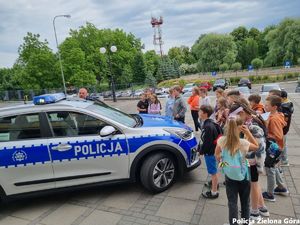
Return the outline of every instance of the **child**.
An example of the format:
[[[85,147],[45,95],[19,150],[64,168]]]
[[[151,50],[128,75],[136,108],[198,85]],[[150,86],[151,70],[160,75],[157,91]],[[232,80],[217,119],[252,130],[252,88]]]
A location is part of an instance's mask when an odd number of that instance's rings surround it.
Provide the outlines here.
[[[226,96],[228,103],[229,108],[233,103],[239,101],[241,97],[241,95],[239,91],[237,90],[232,90],[228,92]]]
[[[160,114],[161,108],[161,104],[156,95],[154,94],[153,93],[150,97],[150,101],[151,101],[148,107],[148,113],[151,114]]]
[[[238,196],[240,197],[241,207],[241,219],[246,222],[243,224],[248,224],[250,216],[249,201],[250,192],[249,171],[247,163],[245,156],[249,150],[254,151],[258,149],[258,144],[256,140],[252,135],[247,126],[243,125],[241,118],[236,115],[230,114],[226,126],[226,132],[225,136],[220,138],[217,143],[216,152],[216,157],[220,164],[219,164],[222,170],[225,175],[226,187],[226,192],[228,201],[229,215],[229,219],[230,225],[237,224],[236,220],[238,219],[239,210],[238,209]],[[245,139],[240,139],[240,132],[244,133]]]
[[[266,155],[266,138],[267,132],[265,124],[262,118],[256,115],[254,111],[251,110],[249,105],[239,102],[234,103],[230,109],[230,113],[239,115],[243,122],[249,129],[251,133],[258,143],[259,147],[255,152],[249,152],[246,156],[250,165],[251,190],[250,194],[251,198],[251,205],[250,218],[254,220],[258,220],[262,216],[269,217],[269,212],[265,204],[262,194],[260,183],[258,182],[259,174],[264,173],[264,163]]]
[[[218,183],[218,176],[217,163],[216,159],[214,155],[215,154],[216,142],[217,138],[222,134],[222,129],[215,123],[210,119],[208,118],[212,115],[213,111],[212,107],[207,105],[202,105],[200,108],[199,115],[202,122],[203,120],[203,125],[201,131],[202,131],[201,136],[200,153],[204,155],[205,160],[208,174],[211,174],[212,186],[211,190],[204,193],[202,193],[202,196],[206,198],[213,199],[218,198],[219,194],[217,189]]]
[[[142,94],[141,96],[141,100],[139,101],[137,105],[137,109],[140,114],[147,114],[148,112],[148,108],[149,104],[146,98],[146,94]]]
[[[287,99],[288,95],[287,92],[283,90],[282,92],[281,90],[281,96],[282,100],[281,107],[281,112],[284,114],[285,120],[287,123],[283,130],[284,138],[284,143],[283,150],[281,158],[281,166],[289,166],[289,164],[287,154],[287,148],[286,144],[287,140],[287,134],[289,131],[290,126],[291,122],[291,118],[294,111],[293,103]]]
[[[166,101],[165,114],[167,117],[172,118],[173,114],[174,101],[175,101],[173,94],[173,90],[171,87],[169,90],[169,95]]]
[[[224,90],[220,88],[217,88],[217,90],[215,92],[216,99],[215,102],[214,112],[212,116],[212,118],[216,119],[214,118],[216,118],[216,113],[218,110],[218,100],[223,97],[224,97]]]
[[[185,102],[181,96],[181,87],[177,85],[172,88],[173,90],[173,94],[175,98],[175,100],[173,110],[173,116],[174,120],[180,121],[180,122],[184,123],[185,121],[185,114],[187,110],[187,108]]]
[[[187,101],[190,106],[192,118],[193,118],[195,129],[196,133],[198,131],[200,127],[199,121],[199,114],[198,116],[199,106],[200,92],[198,87],[194,87],[192,90],[192,94],[188,99],[188,101]]]
[[[268,139],[274,139],[279,147],[279,151],[283,150],[284,143],[284,139],[283,128],[287,125],[283,114],[277,111],[281,105],[281,98],[275,95],[270,95],[266,100],[265,107],[266,111],[271,113],[267,121]],[[266,161],[265,164],[266,168],[267,180],[267,192],[264,192],[263,195],[264,199],[272,202],[276,201],[274,194],[278,194],[288,196],[289,192],[285,186],[284,182],[283,182],[281,174],[276,164],[278,162],[272,162],[271,164]],[[275,189],[275,183],[276,182],[277,186]],[[268,150],[267,153],[268,154]]]
[[[249,96],[248,99],[249,102],[252,110],[254,110],[257,114],[261,114],[265,113],[264,107],[262,103],[261,105],[261,96],[257,94],[253,94]]]
[[[218,99],[217,106],[218,109],[215,115],[216,122],[220,127],[224,128],[226,121],[228,116],[229,110],[227,106],[227,100],[224,98],[222,97]]]
[[[210,105],[210,99],[207,93],[207,89],[203,87],[201,88],[200,89],[200,95],[201,99],[200,100],[200,104],[199,104],[200,106],[205,105]]]

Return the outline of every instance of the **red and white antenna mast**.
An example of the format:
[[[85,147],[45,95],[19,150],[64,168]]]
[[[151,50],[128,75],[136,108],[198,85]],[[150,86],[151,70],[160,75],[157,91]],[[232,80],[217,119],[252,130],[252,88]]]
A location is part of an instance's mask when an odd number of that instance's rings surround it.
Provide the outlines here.
[[[161,15],[159,18],[153,17],[151,19],[151,24],[154,30],[153,42],[154,46],[159,46],[159,52],[162,58],[163,53],[162,48],[163,43],[162,38],[161,24],[162,25],[163,23],[163,19]]]

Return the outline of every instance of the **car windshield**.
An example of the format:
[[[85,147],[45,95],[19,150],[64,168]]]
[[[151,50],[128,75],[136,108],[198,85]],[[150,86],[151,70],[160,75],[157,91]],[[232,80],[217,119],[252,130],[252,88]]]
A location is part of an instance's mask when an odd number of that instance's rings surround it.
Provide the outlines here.
[[[134,127],[137,123],[134,117],[130,115],[120,111],[105,104],[100,102],[95,102],[94,104],[88,107],[88,109],[94,112],[102,115],[121,124],[131,127]]]
[[[250,94],[250,91],[248,87],[241,87],[237,89],[238,91],[244,94]]]
[[[187,86],[186,84],[184,88],[190,88],[194,86],[193,84],[187,84]]]
[[[262,89],[263,92],[268,92],[272,90],[280,90],[280,87],[277,85],[264,85]]]
[[[216,79],[215,84],[224,84],[225,82],[225,80],[217,80]]]

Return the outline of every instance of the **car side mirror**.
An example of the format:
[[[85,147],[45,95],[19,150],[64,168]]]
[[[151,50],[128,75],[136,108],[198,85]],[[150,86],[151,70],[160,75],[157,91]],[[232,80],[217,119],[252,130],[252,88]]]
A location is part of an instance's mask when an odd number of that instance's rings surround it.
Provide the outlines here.
[[[106,126],[102,128],[100,132],[100,136],[102,137],[106,137],[112,135],[117,131],[114,127],[110,126]]]

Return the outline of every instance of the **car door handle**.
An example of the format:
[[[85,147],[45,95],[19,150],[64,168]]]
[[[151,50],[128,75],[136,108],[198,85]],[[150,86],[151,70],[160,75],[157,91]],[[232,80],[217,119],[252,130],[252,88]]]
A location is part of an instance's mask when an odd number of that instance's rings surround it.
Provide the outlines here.
[[[72,147],[72,146],[68,144],[59,144],[59,145],[52,147],[52,150],[62,151],[63,153],[63,151],[67,151],[73,148]]]

